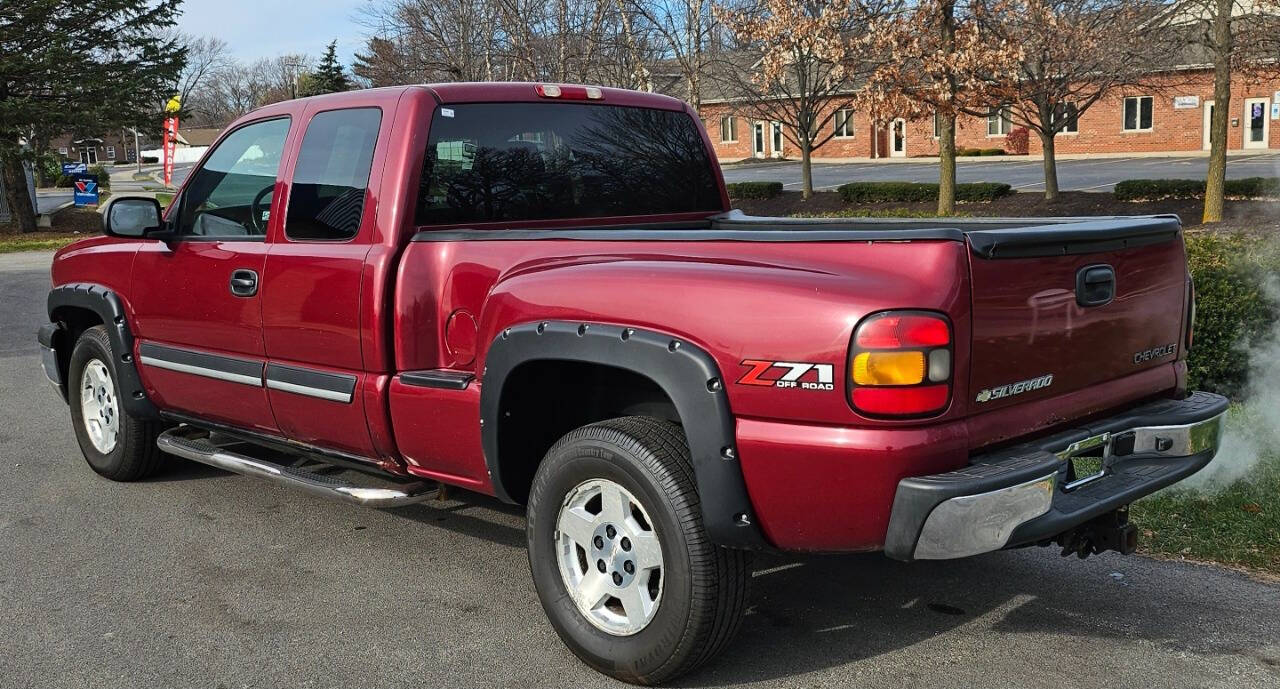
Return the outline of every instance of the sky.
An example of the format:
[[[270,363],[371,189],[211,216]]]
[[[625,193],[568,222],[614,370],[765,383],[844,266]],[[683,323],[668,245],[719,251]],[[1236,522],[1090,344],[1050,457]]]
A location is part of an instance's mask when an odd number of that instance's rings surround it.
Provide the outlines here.
[[[177,21],[177,29],[190,34],[215,36],[227,42],[232,57],[246,61],[288,53],[306,53],[318,59],[330,41],[337,39],[337,53],[342,64],[349,68],[355,53],[363,47],[366,30],[360,22],[362,9],[369,7],[379,0],[303,0],[291,2],[283,0],[185,0],[182,5],[182,14]]]

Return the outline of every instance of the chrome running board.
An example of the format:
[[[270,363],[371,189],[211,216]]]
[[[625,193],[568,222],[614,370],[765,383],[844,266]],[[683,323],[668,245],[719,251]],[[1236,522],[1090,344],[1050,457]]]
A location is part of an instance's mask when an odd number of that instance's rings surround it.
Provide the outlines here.
[[[252,457],[219,445],[212,440],[208,431],[185,425],[163,432],[157,439],[157,445],[164,452],[235,473],[263,479],[318,495],[370,507],[392,508],[420,502],[435,496],[438,490],[434,483],[419,482],[407,483],[398,488],[366,487],[310,471]],[[248,445],[236,441],[235,445]]]

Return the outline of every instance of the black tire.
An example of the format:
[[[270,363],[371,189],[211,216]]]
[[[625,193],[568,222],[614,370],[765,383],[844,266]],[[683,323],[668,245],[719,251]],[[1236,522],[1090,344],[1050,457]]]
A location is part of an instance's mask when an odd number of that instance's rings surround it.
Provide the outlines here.
[[[163,467],[165,455],[156,446],[156,438],[165,427],[162,422],[137,419],[128,413],[119,397],[119,389],[114,366],[115,356],[105,326],[100,325],[85,330],[76,342],[71,357],[68,374],[68,398],[73,427],[78,443],[87,462],[96,473],[114,481],[136,481],[155,474]],[[82,396],[85,392],[84,371],[95,360],[102,363],[110,379],[109,395],[114,396],[118,428],[113,449],[104,453],[96,448],[86,428],[82,412]]]
[[[701,518],[701,509],[686,439],[679,426],[651,417],[625,417],[585,426],[566,435],[550,449],[535,475],[528,503],[527,537],[530,565],[535,586],[546,613],[563,642],[584,662],[604,674],[635,684],[660,684],[696,668],[723,649],[739,628],[746,606],[750,576],[748,553],[716,546],[708,540]],[[579,611],[561,576],[556,548],[557,521],[562,503],[577,486],[592,479],[607,479],[627,489],[643,506],[661,543],[663,588],[657,609],[645,628],[629,636],[617,636],[598,629]]]

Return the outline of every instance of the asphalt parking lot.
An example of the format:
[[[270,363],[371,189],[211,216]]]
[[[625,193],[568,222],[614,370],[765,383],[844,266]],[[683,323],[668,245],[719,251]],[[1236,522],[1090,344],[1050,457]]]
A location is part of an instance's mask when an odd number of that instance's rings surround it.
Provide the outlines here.
[[[1111,191],[1117,182],[1129,179],[1171,178],[1204,179],[1207,174],[1207,158],[1203,156],[1166,157],[1099,158],[1059,160],[1057,165],[1060,191]],[[937,162],[900,162],[877,161],[846,163],[815,163],[812,170],[815,190],[831,190],[842,184],[854,181],[889,181],[938,182],[938,166]],[[1019,191],[1032,192],[1044,190],[1042,161],[1021,159],[1014,157],[958,158],[957,173],[959,182],[1001,182],[1010,184]],[[729,164],[723,168],[726,182],[755,181],[782,181],[787,190],[800,190],[801,170],[798,162]],[[1228,178],[1280,176],[1280,153],[1229,156],[1227,170]]]
[[[0,687],[599,687],[613,684],[584,667],[561,645],[542,613],[528,576],[521,512],[476,495],[381,512],[336,503],[193,464],[177,464],[163,477],[129,486],[99,479],[84,463],[73,439],[66,406],[51,393],[39,367],[34,331],[43,318],[50,253],[0,254],[0,454],[6,477],[0,484]],[[726,653],[678,686],[833,687],[1174,687],[1275,688],[1280,680],[1280,586],[1214,567],[1108,555],[1081,562],[1041,548],[946,563],[895,564],[877,555],[816,558],[758,557],[751,604],[742,633]]]

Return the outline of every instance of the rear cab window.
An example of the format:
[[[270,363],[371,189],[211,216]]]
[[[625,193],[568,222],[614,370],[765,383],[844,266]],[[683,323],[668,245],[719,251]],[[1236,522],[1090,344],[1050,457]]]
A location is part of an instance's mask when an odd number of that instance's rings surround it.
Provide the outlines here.
[[[345,241],[355,237],[360,228],[375,147],[377,142],[382,113],[379,108],[366,107],[319,112],[311,118],[301,145],[293,175],[284,234],[291,240]]]
[[[610,105],[524,102],[459,104],[437,107],[431,124],[416,212],[416,225],[428,225],[661,215],[696,212],[717,213],[723,211],[718,179],[701,134],[693,118],[684,112]]]

